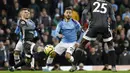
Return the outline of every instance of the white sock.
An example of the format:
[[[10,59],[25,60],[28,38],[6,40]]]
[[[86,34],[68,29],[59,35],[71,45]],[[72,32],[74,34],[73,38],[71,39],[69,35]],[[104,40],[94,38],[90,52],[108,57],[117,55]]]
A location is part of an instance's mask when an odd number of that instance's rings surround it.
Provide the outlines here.
[[[20,62],[20,56],[18,55],[14,55],[14,59],[16,65],[17,64]]]
[[[71,62],[71,64],[74,60],[73,56],[71,56],[71,59],[70,57],[69,62]]]
[[[20,61],[20,55],[15,55],[14,53],[14,59],[15,65],[19,63]],[[21,67],[16,68],[19,69],[21,69]]]
[[[15,70],[14,66],[11,67]]]
[[[31,63],[31,68],[34,68],[34,65],[35,61],[33,57]]]
[[[54,58],[52,58],[49,56],[46,63],[47,65],[52,64]]]

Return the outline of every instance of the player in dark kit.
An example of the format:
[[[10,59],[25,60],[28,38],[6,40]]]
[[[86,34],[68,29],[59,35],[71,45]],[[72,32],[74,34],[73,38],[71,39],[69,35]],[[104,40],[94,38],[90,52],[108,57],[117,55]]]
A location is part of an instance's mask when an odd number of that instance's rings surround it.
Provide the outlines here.
[[[111,4],[105,0],[90,0],[87,6],[82,13],[83,17],[85,14],[86,16],[89,11],[91,14],[91,19],[89,21],[89,26],[85,33],[84,33],[83,37],[86,41],[87,40],[91,42],[91,47],[94,47],[94,42],[99,34],[102,35],[103,41],[104,42],[106,42],[109,48],[109,53],[108,53],[110,57],[111,61],[110,59],[110,64],[112,65],[112,69],[110,70],[115,71],[116,71],[116,59],[115,48],[114,50],[112,39],[113,39],[112,32],[110,29],[110,23],[108,22],[108,18],[112,18],[111,19],[114,24],[116,21],[114,12]],[[81,41],[81,47],[82,45],[83,41],[82,43]],[[75,71],[75,69],[71,70],[74,71]],[[76,58],[78,58],[77,56]]]
[[[44,47],[40,46],[39,45],[34,43],[33,40],[35,37],[36,36],[37,36],[36,32],[35,28],[36,30],[35,24],[30,18],[30,11],[26,8],[22,8],[24,9],[21,9],[19,13],[20,15],[19,19],[17,23],[17,27],[15,33],[20,35],[20,38],[16,46],[16,50],[18,51],[22,51],[21,50],[25,53],[25,57],[20,62],[14,66],[9,68],[10,71],[13,71],[20,66],[22,66],[26,64],[30,63],[33,58],[33,54],[37,52],[37,53],[42,52],[45,54],[46,54],[45,51],[46,49]],[[52,52],[53,50],[53,48],[49,49],[47,49],[47,51]],[[13,53],[16,55],[17,55],[17,53]]]
[[[115,15],[111,4],[105,0],[91,0],[87,7],[84,9],[83,14],[87,14],[89,11],[91,14],[91,18],[89,27],[85,33],[83,37],[85,39],[90,41],[91,42],[91,46],[94,47],[93,45],[95,44],[93,42],[95,41],[98,34],[101,34],[103,38],[103,42],[106,42],[109,48],[109,54],[111,58],[111,62],[110,63],[112,66],[112,71],[116,71],[116,66],[115,68],[116,62],[115,48],[114,50],[112,39],[113,39],[112,32],[110,29],[110,23],[108,21],[109,16],[115,24],[116,21],[115,16]]]

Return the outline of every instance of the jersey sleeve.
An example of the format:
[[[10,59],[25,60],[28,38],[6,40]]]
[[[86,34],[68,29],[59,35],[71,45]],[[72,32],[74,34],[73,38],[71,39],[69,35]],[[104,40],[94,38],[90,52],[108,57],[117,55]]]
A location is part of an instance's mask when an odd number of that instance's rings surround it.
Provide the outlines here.
[[[62,22],[61,22],[57,25],[55,33],[55,37],[57,37],[58,36],[61,29],[61,26]]]
[[[90,11],[91,5],[91,4],[90,1],[83,11],[82,14],[86,14]]]
[[[25,20],[21,20],[20,19],[19,24],[20,27],[27,26],[27,24]]]
[[[81,30],[80,33],[79,37],[77,41],[78,43],[82,43],[81,42],[83,38],[84,31]]]
[[[109,11],[110,18],[113,20],[111,21],[116,21],[115,14],[111,4],[109,4],[109,8],[110,12]]]
[[[76,27],[77,31],[80,31],[81,30],[81,26],[79,22],[77,22],[77,26]]]
[[[15,30],[15,33],[18,34],[20,33],[20,27],[18,25]]]
[[[79,31],[81,30],[81,26],[79,22],[73,19],[72,18],[73,24],[74,22],[75,28],[78,32]]]

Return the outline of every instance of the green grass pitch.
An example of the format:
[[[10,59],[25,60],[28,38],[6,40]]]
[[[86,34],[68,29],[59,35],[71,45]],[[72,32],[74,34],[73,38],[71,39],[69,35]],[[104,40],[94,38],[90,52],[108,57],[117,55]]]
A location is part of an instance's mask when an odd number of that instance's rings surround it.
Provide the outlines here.
[[[53,71],[49,72],[37,71],[16,71],[12,72],[8,71],[0,71],[0,73],[130,73],[130,71],[119,71],[115,72],[107,71],[77,71],[73,72],[63,71]]]

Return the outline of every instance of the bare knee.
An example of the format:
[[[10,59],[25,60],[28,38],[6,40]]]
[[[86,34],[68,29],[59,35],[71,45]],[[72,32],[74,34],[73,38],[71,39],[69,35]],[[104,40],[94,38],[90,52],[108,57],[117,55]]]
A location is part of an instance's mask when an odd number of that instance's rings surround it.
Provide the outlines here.
[[[67,59],[70,59],[71,58],[71,54],[67,52],[65,55],[66,60]]]
[[[14,55],[19,55],[20,53],[20,51],[14,51]]]

